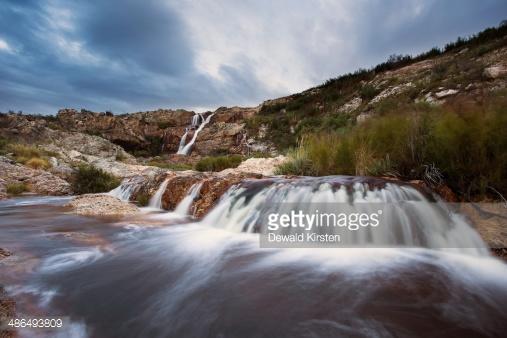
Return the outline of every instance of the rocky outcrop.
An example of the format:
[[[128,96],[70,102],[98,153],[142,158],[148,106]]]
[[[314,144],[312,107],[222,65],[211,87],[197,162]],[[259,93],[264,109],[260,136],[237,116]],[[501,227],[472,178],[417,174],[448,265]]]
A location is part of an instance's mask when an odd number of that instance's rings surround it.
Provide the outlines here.
[[[202,181],[202,185],[199,197],[195,200],[193,205],[194,215],[197,217],[203,217],[217,202],[222,195],[231,187],[246,179],[258,179],[262,178],[262,175],[239,173],[231,173],[226,175],[217,175],[208,178]]]
[[[26,185],[29,191],[44,195],[67,195],[72,193],[71,185],[64,180],[48,172],[42,170],[34,169],[13,162],[7,158],[0,156],[0,179],[2,179],[5,185],[13,183],[22,183]]]
[[[193,112],[182,110],[172,110],[160,109],[155,111],[151,111],[120,115],[115,115],[108,113],[99,113],[87,111],[83,111],[79,112],[73,109],[63,109],[58,112],[57,119],[63,129],[85,133],[99,135],[108,140],[123,147],[128,150],[147,150],[152,152],[156,150],[161,150],[176,151],[179,141],[171,138],[166,135],[174,135],[180,137],[183,133],[185,128],[190,122]],[[164,144],[162,140],[173,142]]]
[[[495,79],[503,77],[507,77],[507,66],[502,64],[498,64],[485,68],[483,73],[485,77],[491,79]]]
[[[244,173],[257,174],[265,176],[270,176],[274,175],[276,168],[287,160],[287,157],[281,155],[271,158],[250,158],[240,163],[239,167],[222,170],[221,174],[238,173]]]
[[[138,213],[139,209],[134,205],[127,202],[124,202],[117,198],[106,194],[89,194],[85,195],[76,196],[72,201],[64,206],[71,208],[73,212],[80,215],[93,216],[117,216],[134,215]]]

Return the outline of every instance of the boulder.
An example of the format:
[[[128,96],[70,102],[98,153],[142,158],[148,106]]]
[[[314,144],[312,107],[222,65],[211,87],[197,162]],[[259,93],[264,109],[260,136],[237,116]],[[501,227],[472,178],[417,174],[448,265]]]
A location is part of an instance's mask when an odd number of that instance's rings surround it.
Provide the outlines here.
[[[236,184],[237,184],[246,179],[256,178],[257,179],[262,178],[262,175],[255,174],[235,173],[230,173],[226,175],[216,175],[202,181],[202,186],[200,191],[200,195],[193,204],[194,214],[197,217],[203,217],[207,212],[213,208],[221,196],[231,187]]]
[[[258,174],[266,176],[274,175],[276,168],[287,160],[287,157],[281,155],[271,158],[250,158],[244,161],[236,168],[232,168],[223,170],[220,174],[225,175],[231,173],[245,173]]]
[[[446,89],[439,91],[434,94],[434,96],[438,99],[442,99],[449,96],[456,95],[458,92],[458,90],[452,89]]]
[[[507,76],[507,66],[500,64],[496,65],[495,65],[485,68],[483,74],[486,78],[493,79],[495,79]]]
[[[113,196],[105,194],[88,194],[82,195],[76,197],[64,206],[71,208],[74,213],[87,216],[115,216],[134,215],[139,212],[139,208],[136,206],[127,202],[124,202]]]

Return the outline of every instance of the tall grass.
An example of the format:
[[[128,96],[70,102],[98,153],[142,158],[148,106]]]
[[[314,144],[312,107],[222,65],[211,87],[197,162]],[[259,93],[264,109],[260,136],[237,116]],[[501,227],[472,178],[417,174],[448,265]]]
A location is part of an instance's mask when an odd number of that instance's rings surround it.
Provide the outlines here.
[[[446,183],[456,192],[467,198],[478,195],[482,195],[493,189],[507,195],[507,113],[507,100],[504,94],[480,104],[465,104],[458,102],[440,107],[434,107],[415,105],[406,111],[400,111],[373,118],[343,133],[338,132],[307,135],[300,140],[299,146],[288,153],[291,160],[278,168],[277,174],[315,175],[317,176],[337,174],[383,176],[387,175],[407,179],[428,179],[428,167],[442,175]]]

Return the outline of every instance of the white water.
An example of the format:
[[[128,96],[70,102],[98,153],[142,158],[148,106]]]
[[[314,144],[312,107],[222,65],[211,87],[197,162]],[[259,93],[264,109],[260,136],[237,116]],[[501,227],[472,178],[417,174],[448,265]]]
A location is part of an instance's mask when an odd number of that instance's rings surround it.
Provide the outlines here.
[[[136,176],[124,179],[120,185],[116,188],[107,193],[110,195],[116,197],[123,201],[129,201],[131,196],[136,190],[140,188],[142,183],[144,182],[144,178],[140,176]]]
[[[214,113],[212,113],[200,124],[198,128],[194,133],[192,138],[189,143],[184,146],[181,150],[179,149],[177,153],[177,154],[184,155],[188,155],[199,133],[210,121]],[[194,123],[194,119],[193,117],[192,124],[193,125]],[[186,139],[186,134],[185,137]]]
[[[177,153],[179,154],[183,149],[185,146],[187,136],[190,129],[186,127],[185,132],[180,141],[178,151]]]
[[[201,123],[205,120],[204,119],[203,116],[199,113],[195,113],[197,114],[193,115],[191,123],[191,127],[196,127]]]
[[[179,215],[188,215],[190,210],[191,205],[198,195],[202,186],[202,183],[197,183],[193,185],[192,185],[187,194],[181,202],[179,203],[174,212]]]
[[[159,187],[156,192],[151,198],[149,201],[148,207],[154,209],[161,209],[162,203],[162,197],[167,187],[169,180],[170,179],[167,179],[163,181],[163,182]]]
[[[477,232],[459,215],[450,212],[442,202],[431,202],[422,193],[410,186],[387,183],[384,188],[369,188],[368,184],[356,182],[348,186],[342,185],[338,188],[332,178],[311,178],[297,181],[281,180],[266,186],[237,186],[232,188],[221,198],[219,203],[201,222],[206,225],[221,228],[235,232],[265,232],[267,224],[267,215],[272,213],[283,214],[290,210],[301,210],[308,215],[314,213],[316,207],[323,213],[353,212],[370,214],[378,211],[380,207],[384,207],[380,225],[375,228],[366,228],[355,231],[339,228],[331,228],[332,232],[340,235],[345,246],[374,247],[422,247],[462,252],[483,255],[488,255],[488,250]],[[300,229],[290,227],[282,230],[284,234],[294,233]],[[323,233],[323,229],[313,228],[318,233]],[[326,233],[330,233],[331,229],[325,228]]]

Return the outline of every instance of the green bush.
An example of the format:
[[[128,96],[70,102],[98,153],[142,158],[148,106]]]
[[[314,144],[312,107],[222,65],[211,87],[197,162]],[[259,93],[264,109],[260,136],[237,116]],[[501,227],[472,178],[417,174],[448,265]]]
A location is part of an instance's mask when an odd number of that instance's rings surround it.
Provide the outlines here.
[[[8,183],[6,186],[6,192],[11,195],[18,195],[24,192],[26,192],[28,191],[28,187],[26,184],[26,183],[21,182],[17,182],[15,183]]]
[[[148,194],[144,193],[139,193],[136,197],[136,201],[139,206],[143,207],[148,205],[149,203],[150,197]]]
[[[177,171],[191,170],[192,168],[193,167],[189,164],[183,163],[170,163],[157,160],[152,160],[146,163],[150,166],[155,166],[160,168],[172,170]]]
[[[238,166],[242,161],[242,156],[238,155],[231,155],[227,156],[207,157],[201,159],[195,166],[195,169],[202,172],[205,171],[220,171],[229,168],[234,168]]]
[[[469,199],[495,190],[507,195],[507,141],[507,96],[499,93],[498,97],[488,98],[483,105],[473,105],[458,102],[448,104],[438,108],[416,104],[406,111],[393,113],[375,117],[342,133],[334,132],[307,135],[303,137],[298,147],[288,153],[290,160],[278,168],[277,174],[314,175],[325,175],[340,174],[381,176],[388,175],[408,179],[426,179],[425,167],[434,166],[443,176],[446,184],[463,197]]]
[[[364,100],[370,100],[374,98],[379,92],[374,86],[367,84],[362,87],[361,88],[359,93],[361,98]]]
[[[114,176],[102,170],[89,165],[82,165],[78,167],[77,173],[75,173],[72,181],[73,185],[73,189],[76,194],[97,193],[107,192],[115,188],[120,184],[120,180]]]

